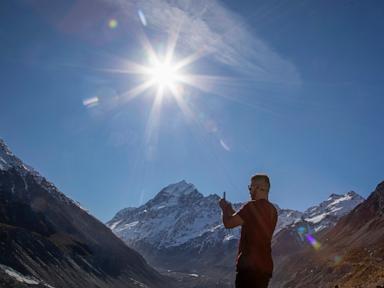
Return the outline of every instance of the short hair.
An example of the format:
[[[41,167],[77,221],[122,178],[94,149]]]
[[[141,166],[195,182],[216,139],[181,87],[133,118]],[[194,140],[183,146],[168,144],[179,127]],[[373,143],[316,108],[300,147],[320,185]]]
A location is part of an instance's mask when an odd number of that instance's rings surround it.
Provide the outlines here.
[[[267,174],[259,173],[256,174],[251,177],[251,182],[253,182],[253,181],[258,179],[262,179],[267,183],[268,187],[268,192],[269,192],[271,184],[270,185],[270,180]]]

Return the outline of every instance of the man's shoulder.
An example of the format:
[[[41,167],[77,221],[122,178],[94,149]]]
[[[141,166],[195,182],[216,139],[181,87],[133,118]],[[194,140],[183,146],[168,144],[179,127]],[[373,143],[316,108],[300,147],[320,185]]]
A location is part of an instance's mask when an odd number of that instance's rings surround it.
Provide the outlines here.
[[[266,205],[275,207],[274,206],[268,199],[258,199],[256,200],[251,200],[247,203],[254,203],[258,205]]]
[[[277,212],[277,210],[276,208],[269,200],[265,199],[259,199],[257,200],[252,200],[247,203],[254,203],[251,205],[255,205],[265,209],[269,209]]]

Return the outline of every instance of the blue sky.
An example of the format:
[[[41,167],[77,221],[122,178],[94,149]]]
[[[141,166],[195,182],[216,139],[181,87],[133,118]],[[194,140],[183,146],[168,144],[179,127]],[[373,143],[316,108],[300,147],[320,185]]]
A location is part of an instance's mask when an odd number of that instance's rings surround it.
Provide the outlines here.
[[[281,207],[303,210],[325,199],[332,193],[343,193],[353,190],[366,197],[383,178],[383,137],[384,47],[384,4],[380,1],[239,1],[80,1],[3,1],[0,5],[0,137],[5,140],[13,152],[44,175],[70,197],[78,201],[102,221],[108,220],[121,208],[140,205],[154,196],[164,186],[184,179],[192,183],[205,195],[227,191],[227,198],[235,202],[248,200],[247,183],[254,172],[264,172],[270,175],[272,186],[270,199]],[[147,39],[159,57],[165,51],[169,40],[178,35],[173,57],[179,60],[199,52],[196,60],[183,68],[184,73],[196,75],[194,86],[179,84],[181,91],[177,98],[167,90],[156,113],[151,114],[158,87],[152,87],[128,101],[127,92],[149,79],[126,71],[128,61],[148,66],[148,54],[142,39]],[[87,105],[85,101],[96,98],[98,105]],[[188,114],[178,105],[179,101],[187,108]]]

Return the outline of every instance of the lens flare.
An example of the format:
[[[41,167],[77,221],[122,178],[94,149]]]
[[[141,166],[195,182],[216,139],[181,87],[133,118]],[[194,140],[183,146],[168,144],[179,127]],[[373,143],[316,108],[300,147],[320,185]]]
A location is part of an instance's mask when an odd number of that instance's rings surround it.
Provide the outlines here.
[[[147,26],[147,22],[146,18],[144,14],[141,10],[138,10],[138,15],[141,22],[143,26]]]
[[[342,257],[338,255],[335,255],[334,257],[334,261],[336,265],[340,263],[342,261]]]
[[[306,234],[306,238],[307,240],[312,246],[315,250],[319,250],[321,247],[320,241],[319,243],[311,234]]]
[[[297,228],[297,232],[302,235],[303,234],[307,232],[307,229],[305,227],[301,226]]]
[[[297,228],[297,232],[299,236],[301,241],[305,241],[306,238],[305,237],[307,233],[309,233],[307,228],[303,226],[301,226]]]
[[[223,139],[220,139],[220,143],[224,150],[228,151],[229,152],[231,150],[229,146],[225,143]]]
[[[83,105],[89,108],[95,106],[99,104],[99,98],[97,97],[92,97],[90,98],[84,99],[83,101]]]
[[[108,23],[108,27],[111,29],[113,29],[117,28],[118,24],[117,20],[115,19],[110,19]]]

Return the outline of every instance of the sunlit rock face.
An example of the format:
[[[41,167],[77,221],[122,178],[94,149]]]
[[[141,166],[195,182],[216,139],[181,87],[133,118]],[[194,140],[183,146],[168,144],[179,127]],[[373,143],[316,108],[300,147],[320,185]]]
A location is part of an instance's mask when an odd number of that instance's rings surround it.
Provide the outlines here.
[[[143,257],[129,248],[119,239],[103,224],[80,207],[79,204],[67,197],[37,172],[25,164],[13,154],[3,141],[0,142],[0,287],[31,287],[27,285],[38,287],[170,287],[166,280],[147,264]]]
[[[219,196],[215,194],[204,196],[198,191],[194,185],[183,181],[166,186],[152,199],[140,207],[122,209],[107,224],[113,232],[126,242],[130,246],[142,253],[150,263],[165,270],[180,271],[214,277],[220,275],[226,279],[226,283],[221,283],[222,287],[232,287],[235,268],[234,266],[240,232],[239,228],[229,230],[224,228],[221,222],[221,212],[218,206]],[[296,233],[299,226],[306,225],[315,234],[333,227],[341,217],[353,209],[353,208],[364,199],[354,192],[350,192],[342,195],[333,194],[325,201],[302,212],[289,209],[282,209],[275,204],[279,217],[275,232],[273,244],[277,253],[284,255],[291,251],[303,249],[309,245]],[[236,210],[240,208],[243,203],[238,203],[233,205]]]

